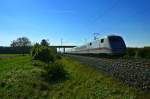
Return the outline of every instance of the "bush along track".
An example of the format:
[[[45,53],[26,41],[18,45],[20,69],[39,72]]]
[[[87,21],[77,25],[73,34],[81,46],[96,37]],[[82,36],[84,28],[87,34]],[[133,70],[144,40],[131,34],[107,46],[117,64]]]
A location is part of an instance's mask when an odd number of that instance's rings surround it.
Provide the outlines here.
[[[57,61],[62,58],[61,57],[61,56],[56,53],[56,49],[50,48],[48,46],[44,46],[37,44],[35,44],[31,51],[31,55],[33,58],[33,60],[38,61],[40,61],[44,63],[44,64],[41,65],[44,70],[43,74],[42,72],[42,77],[47,81],[52,83],[53,82],[58,82],[63,80],[67,78],[68,73],[67,72],[64,68],[64,66],[60,63]],[[39,63],[35,62],[36,65]]]

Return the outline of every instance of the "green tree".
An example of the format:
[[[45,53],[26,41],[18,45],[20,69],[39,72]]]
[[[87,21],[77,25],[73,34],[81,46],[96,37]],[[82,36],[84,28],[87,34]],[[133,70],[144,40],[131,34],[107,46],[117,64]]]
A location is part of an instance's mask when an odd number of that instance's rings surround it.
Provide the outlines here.
[[[25,53],[25,49],[30,47],[31,45],[31,41],[26,37],[21,37],[17,38],[15,41],[14,39],[10,45],[11,47],[20,48],[23,55]]]
[[[42,46],[38,43],[37,43],[32,47],[31,52],[31,56],[33,57],[40,51],[41,47]]]
[[[53,63],[55,61],[56,57],[56,51],[53,49],[46,46],[38,45],[40,44],[35,44],[32,49],[31,52],[31,56],[32,56],[34,60],[39,60],[45,62],[47,64],[49,64],[51,61]]]
[[[44,46],[49,46],[49,44],[47,40],[45,39],[44,38],[41,42],[41,45]]]

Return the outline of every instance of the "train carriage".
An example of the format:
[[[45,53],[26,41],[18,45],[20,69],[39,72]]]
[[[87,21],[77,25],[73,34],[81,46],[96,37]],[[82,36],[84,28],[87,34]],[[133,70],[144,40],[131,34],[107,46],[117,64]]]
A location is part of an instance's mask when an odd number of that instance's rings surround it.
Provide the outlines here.
[[[67,53],[76,54],[103,54],[120,55],[125,54],[126,50],[126,46],[124,41],[122,37],[120,36],[114,35],[110,35],[108,36],[107,36],[103,38],[95,40],[79,47],[72,48],[69,52],[68,50]]]

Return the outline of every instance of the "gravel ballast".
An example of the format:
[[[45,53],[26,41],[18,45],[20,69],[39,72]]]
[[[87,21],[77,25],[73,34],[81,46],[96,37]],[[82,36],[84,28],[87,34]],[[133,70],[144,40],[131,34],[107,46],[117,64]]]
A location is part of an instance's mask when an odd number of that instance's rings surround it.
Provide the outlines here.
[[[70,55],[68,56],[71,57],[77,60],[82,63],[87,64],[91,66],[93,66],[101,70],[124,82],[131,86],[133,86],[142,90],[147,91],[145,92],[150,92],[150,60],[148,59],[107,59],[91,57],[84,56]]]

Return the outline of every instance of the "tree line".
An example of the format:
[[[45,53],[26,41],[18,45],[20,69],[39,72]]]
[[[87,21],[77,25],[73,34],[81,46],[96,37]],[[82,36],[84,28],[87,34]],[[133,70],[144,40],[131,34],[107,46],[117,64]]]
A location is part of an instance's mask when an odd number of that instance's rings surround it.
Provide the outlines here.
[[[1,45],[0,50],[0,54],[29,54],[32,47],[32,44],[30,40],[28,39],[30,38],[24,37],[21,37],[17,38],[18,39],[12,41],[9,47],[2,47]],[[49,46],[49,42],[45,39],[44,39],[42,40],[41,40],[40,44],[44,46]]]

